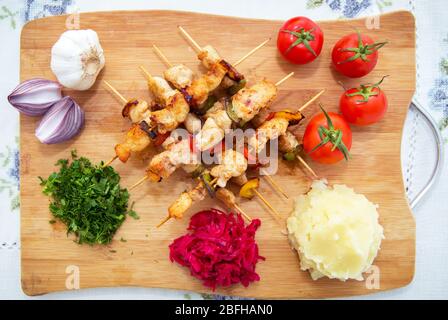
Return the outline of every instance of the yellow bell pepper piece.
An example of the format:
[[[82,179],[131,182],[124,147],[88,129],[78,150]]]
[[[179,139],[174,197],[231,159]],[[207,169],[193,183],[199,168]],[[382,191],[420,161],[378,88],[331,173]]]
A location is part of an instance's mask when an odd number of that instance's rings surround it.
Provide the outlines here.
[[[253,198],[255,194],[253,191],[254,189],[258,188],[260,183],[260,179],[258,178],[254,178],[249,180],[241,187],[239,194],[241,197],[249,199]]]

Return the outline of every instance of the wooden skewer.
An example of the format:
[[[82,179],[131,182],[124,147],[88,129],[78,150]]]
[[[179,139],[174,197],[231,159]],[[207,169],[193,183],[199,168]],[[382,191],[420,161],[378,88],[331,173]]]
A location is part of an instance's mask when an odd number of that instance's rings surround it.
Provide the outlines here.
[[[264,175],[263,177],[265,177],[277,191],[279,191],[285,198],[289,199],[289,198],[284,190],[268,175]],[[323,90],[314,97],[306,104],[299,109],[299,111],[303,110],[304,109],[315,100],[322,94],[323,94],[324,90]],[[294,72],[291,72],[275,84],[277,86],[281,85],[281,84],[294,75]],[[258,191],[254,190],[263,202],[274,212],[276,212],[274,208],[260,195]]]
[[[264,41],[256,47],[251,50],[251,51],[247,53],[236,62],[232,65],[235,66],[235,67],[240,64],[248,58],[265,45],[272,39],[270,38]],[[165,64],[166,66],[170,67],[174,66],[172,64],[167,58],[163,52],[155,45],[153,45],[153,48],[156,53],[159,57]]]
[[[314,179],[318,179],[319,178],[312,168],[308,165],[304,159],[298,155],[296,156],[297,158],[306,169],[310,172]]]
[[[202,49],[196,41],[187,33],[185,29],[180,26],[177,26],[182,33],[189,41],[193,45],[194,49],[198,52],[202,51]],[[272,206],[257,190],[253,190],[255,193],[263,202],[274,214],[276,219],[280,220],[281,219],[279,214]],[[234,65],[238,65],[259,49],[265,45],[270,39],[267,39],[257,47],[253,49],[247,54],[238,60]],[[172,65],[163,53],[153,44],[153,48],[162,60],[168,67]],[[292,72],[279,81],[274,85],[278,86],[295,74]],[[242,213],[245,218],[251,221],[251,219],[238,205],[234,204],[235,208]],[[140,68],[144,73],[149,80],[153,77],[146,70],[144,67],[140,66]],[[147,179],[147,176],[144,177],[130,188],[131,190],[140,184]],[[270,178],[271,183],[277,187],[281,192],[283,194],[287,197],[286,193]],[[156,227],[158,228],[168,221],[172,216],[168,216]],[[210,182],[211,186],[217,181],[217,177]]]
[[[135,188],[141,184],[149,178],[148,175],[146,175],[142,178],[129,188],[129,191],[133,190]]]
[[[110,83],[105,80],[103,80],[104,84],[123,102],[125,105],[128,101],[125,97],[114,88]],[[103,167],[106,167],[112,164],[118,157],[119,156],[115,156],[112,158],[103,165]]]
[[[246,220],[248,220],[248,222],[251,222],[252,220],[237,204],[233,204],[235,208],[239,211]],[[169,215],[163,219],[156,227],[159,228],[164,224],[171,219],[171,216]]]
[[[169,215],[163,219],[156,227],[159,228],[164,224],[171,219],[171,216]]]
[[[305,109],[316,100],[325,92],[325,89],[324,89],[321,91],[312,98],[301,107],[297,110],[300,112],[301,112]]]
[[[163,62],[165,63],[167,67],[172,67],[172,63],[171,63],[160,49],[155,45],[153,45],[153,48],[156,53]]]
[[[124,96],[119,93],[111,84],[104,80],[103,81],[110,90],[124,103],[126,104],[128,102],[124,97]]]
[[[147,79],[149,81],[153,80],[153,78],[151,74],[150,74],[146,68],[140,65],[139,67],[140,69],[143,73]]]
[[[187,32],[183,27],[179,26],[178,27],[179,29],[186,38],[187,38],[194,48],[198,53],[202,51],[202,49],[199,45]]]
[[[116,155],[103,165],[103,168],[108,166],[119,157]]]
[[[289,198],[286,193],[275,181],[270,175],[264,175],[263,177],[267,179],[271,185],[287,199],[289,199]],[[316,100],[325,92],[325,88],[317,94],[302,106],[299,110],[299,112],[301,112]],[[312,173],[313,177],[317,178],[317,176],[313,170],[309,166],[299,155],[300,159],[299,161],[303,164],[310,173]]]
[[[294,72],[292,72],[290,73],[276,83],[274,84],[277,86],[279,86],[288,79],[294,75]]]
[[[235,208],[237,210],[242,214],[244,218],[250,222],[252,221],[251,217],[244,212],[235,202],[233,205]]]
[[[241,63],[257,51],[261,48],[271,40],[271,38],[268,38],[268,39],[262,42],[261,44],[254,48],[241,58],[232,65],[235,66],[235,67]]]
[[[269,42],[270,38],[269,38],[253,49],[244,56],[237,61],[234,65],[235,66],[239,64],[249,57],[251,55],[262,47],[268,42]],[[161,50],[155,45],[153,45],[153,48],[156,53],[160,58],[168,67],[172,67],[172,64],[167,58]],[[288,199],[288,197],[284,191],[281,188],[270,176],[266,175],[266,178],[274,187],[277,190],[284,196]],[[210,182],[211,187],[215,187],[217,185],[214,185],[217,180],[217,177]]]
[[[245,218],[250,222],[253,220],[238,206],[235,202],[233,205],[243,216]],[[157,228],[161,227],[164,224],[171,219],[171,216],[169,215],[163,219],[157,226]],[[211,185],[219,179],[216,177],[210,182],[210,186]]]
[[[266,179],[271,185],[280,193],[287,199],[289,199],[288,195],[286,193],[275,181],[270,175],[266,174],[261,177],[267,178]]]
[[[271,211],[274,215],[274,217],[279,223],[281,220],[280,214],[273,208],[273,207],[261,194],[258,190],[254,189],[253,190],[253,191],[263,202]]]
[[[214,179],[210,181],[209,185],[213,187],[214,188],[215,187],[218,180],[218,177],[215,177]]]

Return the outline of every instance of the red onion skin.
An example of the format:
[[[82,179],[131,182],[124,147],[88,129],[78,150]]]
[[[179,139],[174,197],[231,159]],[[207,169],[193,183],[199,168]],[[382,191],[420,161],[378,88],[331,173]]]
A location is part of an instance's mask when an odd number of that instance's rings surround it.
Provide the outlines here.
[[[51,107],[55,103],[62,99],[62,92],[61,94],[62,87],[59,83],[54,81],[40,78],[32,78],[34,79],[27,80],[19,84],[12,92],[8,97],[9,103],[21,113],[30,116],[39,116],[45,114]],[[56,90],[56,96],[60,96],[56,100],[52,100],[47,102],[37,103],[23,102],[17,101],[22,97],[28,94],[32,94],[40,90],[44,90],[46,86],[50,90]]]
[[[69,140],[78,134],[81,130],[84,124],[85,118],[84,112],[76,102],[70,97],[66,96],[54,104],[44,116],[36,129],[36,136],[43,144],[54,144],[63,142]],[[39,136],[39,130],[50,121],[56,121],[55,116],[59,113],[65,113],[56,128],[47,136],[43,137]]]

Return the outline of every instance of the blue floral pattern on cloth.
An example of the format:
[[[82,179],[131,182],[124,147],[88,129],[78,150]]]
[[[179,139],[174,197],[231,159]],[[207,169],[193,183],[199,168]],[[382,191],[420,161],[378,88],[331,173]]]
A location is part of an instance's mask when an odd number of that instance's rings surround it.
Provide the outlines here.
[[[372,4],[370,0],[364,0],[360,1],[354,0],[346,0],[344,6],[342,13],[343,12],[344,17],[351,18],[355,17],[363,10],[368,8]]]
[[[20,187],[20,159],[19,150],[14,150],[13,155],[13,164],[9,171],[9,176],[14,179],[17,185],[17,188],[19,191]]]
[[[19,207],[19,193],[20,173],[19,169],[20,163],[20,157],[18,149],[17,144],[12,147],[11,146],[7,146],[5,151],[0,152],[0,166],[2,170],[6,172],[6,175],[0,178],[0,192],[5,192],[8,194],[10,201],[10,207],[11,211],[16,211]],[[16,142],[19,140],[16,138]]]
[[[430,92],[429,94],[431,99],[431,107],[436,110],[442,111],[444,116],[444,117],[448,116],[448,94],[447,96],[448,88],[448,77],[442,77],[435,80],[435,84],[433,88]]]
[[[448,133],[447,135],[448,127],[448,71],[444,71],[447,72],[439,78],[435,79],[434,87],[430,90],[429,94],[430,102],[430,107],[435,110],[442,112],[442,117],[439,123],[439,128],[443,135],[446,143],[448,143]]]
[[[448,143],[448,57],[442,57],[439,64],[440,72],[438,76],[435,80],[431,90],[428,92],[428,96],[430,103],[430,108],[439,112],[441,112],[441,118],[439,121],[439,128],[443,135],[446,143]],[[443,40],[443,44],[444,48],[448,48],[448,35]]]
[[[68,6],[72,5],[73,1],[71,0],[26,0],[26,3],[23,16],[24,20],[28,21],[48,16],[61,15],[66,13]]]
[[[369,8],[372,4],[372,0],[312,0],[308,0],[307,4],[307,8],[317,8],[325,4],[333,11],[341,13],[343,17],[348,18],[353,18],[359,15],[363,11]],[[387,5],[387,2],[383,1],[378,1],[378,6]]]
[[[326,2],[330,8],[334,11],[342,10],[341,9],[341,0],[327,0]]]

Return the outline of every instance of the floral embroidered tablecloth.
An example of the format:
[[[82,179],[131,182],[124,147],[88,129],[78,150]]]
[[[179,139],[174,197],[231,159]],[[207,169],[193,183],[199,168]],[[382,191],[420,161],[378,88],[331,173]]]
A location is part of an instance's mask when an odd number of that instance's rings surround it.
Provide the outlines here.
[[[0,151],[0,298],[26,298],[20,288],[20,231],[19,182],[18,113],[9,106],[6,97],[19,81],[19,48],[20,30],[27,21],[43,17],[73,12],[125,9],[167,9],[193,11],[255,18],[284,19],[297,15],[305,15],[317,20],[330,19],[343,19],[374,15],[399,9],[411,10],[416,17],[417,33],[417,88],[415,97],[437,121],[444,138],[448,138],[448,21],[444,15],[446,11],[446,0],[427,1],[421,0],[304,0],[279,1],[273,0],[258,1],[254,0],[244,1],[212,1],[188,0],[181,1],[95,0],[0,0],[0,71],[0,134],[1,138]],[[446,271],[448,267],[448,215],[446,209],[447,204],[448,182],[445,178],[440,180],[424,202],[413,211],[417,221],[417,250],[416,275],[412,284],[406,288],[371,296],[381,298],[448,298],[448,277]],[[424,168],[428,160],[424,154],[432,152],[424,148],[432,138],[418,129],[420,118],[411,112],[407,124],[410,129],[405,131],[404,142],[413,141],[408,155],[405,147],[404,174],[409,196],[416,192],[415,186],[423,183]],[[97,289],[51,294],[43,298],[213,298],[225,298],[170,290],[134,288],[117,288],[113,289]],[[416,148],[415,143],[423,147]],[[421,157],[418,161],[413,157]]]

